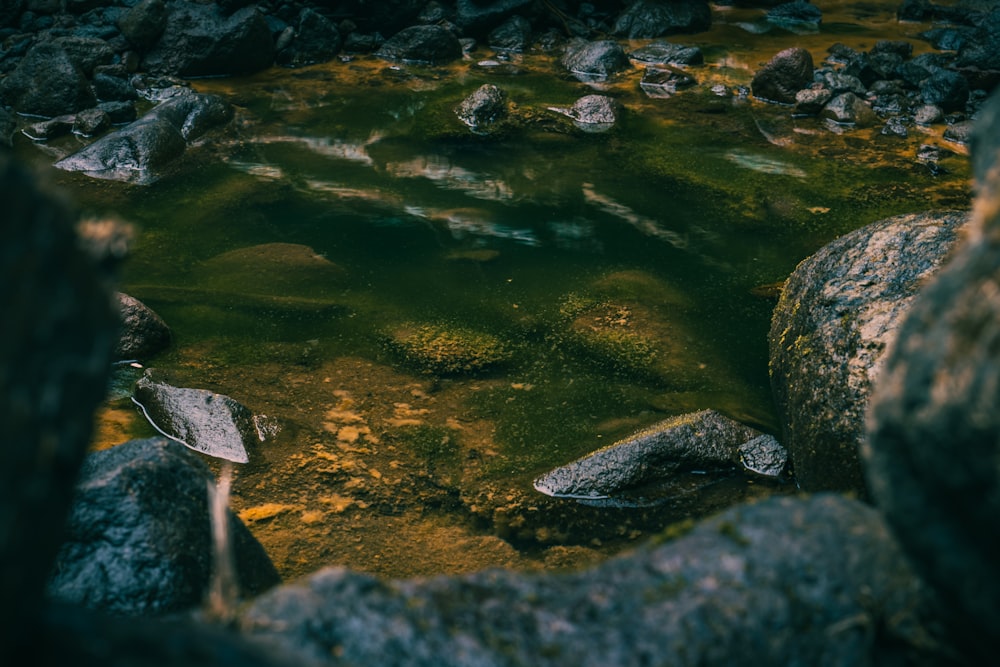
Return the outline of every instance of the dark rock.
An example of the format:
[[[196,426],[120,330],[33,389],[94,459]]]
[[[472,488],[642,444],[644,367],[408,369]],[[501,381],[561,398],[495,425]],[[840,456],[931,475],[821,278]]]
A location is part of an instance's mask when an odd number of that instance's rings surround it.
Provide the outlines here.
[[[492,125],[504,119],[508,115],[507,102],[507,97],[503,90],[492,84],[484,84],[463,101],[455,111],[459,119],[475,132],[487,132]]]
[[[702,65],[704,61],[704,57],[700,47],[667,43],[659,40],[632,51],[629,55],[632,59],[651,64]]]
[[[919,22],[932,19],[934,16],[934,7],[931,0],[904,0],[897,11],[897,18],[901,21],[906,21]]]
[[[955,62],[956,66],[962,68],[973,68],[981,70],[1000,70],[1000,9],[994,9],[977,23],[969,41],[960,49]]]
[[[534,488],[544,494],[557,497],[596,499],[611,497],[621,492],[682,471],[732,469],[741,466],[740,446],[764,434],[711,410],[706,410],[665,420],[627,438],[591,453],[582,458],[548,472],[534,480]]]
[[[820,116],[841,124],[849,124],[859,128],[874,126],[878,119],[871,107],[853,93],[845,92],[832,98],[821,111]]]
[[[587,95],[577,100],[572,107],[567,109],[550,107],[550,109],[571,118],[577,127],[588,132],[602,132],[608,130],[618,121],[619,106],[613,98],[602,95]]]
[[[163,438],[133,441],[89,455],[83,464],[67,526],[67,536],[60,549],[47,587],[50,598],[117,615],[134,616],[164,615],[198,608],[205,600],[214,567],[208,492],[215,479],[207,466],[185,447]],[[260,545],[231,511],[227,517],[241,596],[252,597],[281,582],[277,572]]]
[[[910,42],[903,40],[878,40],[870,50],[870,54],[890,53],[895,54],[905,60],[911,58],[913,50],[913,46]]]
[[[972,164],[979,192],[969,234],[954,256],[915,299],[900,327],[872,396],[865,461],[873,495],[921,574],[937,589],[958,644],[969,653],[968,665],[992,662],[998,648],[996,628],[1000,626],[1000,580],[997,576],[1000,548],[995,527],[1000,508],[1000,437],[997,349],[1000,338],[1000,310],[997,305],[997,268],[1000,264],[1000,218],[997,205],[1000,186],[994,169],[1000,155],[1000,98],[994,95],[972,137]]]
[[[137,116],[136,108],[134,103],[127,101],[110,101],[101,103],[97,106],[106,113],[113,124],[120,124],[129,123],[135,120]]]
[[[157,106],[141,118],[118,130],[106,135],[79,151],[55,163],[55,167],[69,171],[79,171],[96,178],[116,180],[139,184],[147,184],[156,181],[167,165],[185,152],[188,142],[201,136],[210,129],[232,119],[232,107],[218,96],[193,93],[185,90]]]
[[[15,69],[0,83],[0,96],[20,113],[48,117],[74,113],[83,109],[93,107],[97,101],[86,77],[79,67],[60,46],[52,42],[41,42],[29,50]]]
[[[941,107],[945,112],[959,110],[963,110],[968,99],[970,89],[968,83],[962,75],[950,70],[938,70],[922,82],[919,95],[924,103]]]
[[[98,100],[103,101],[128,101],[138,99],[138,94],[125,77],[110,76],[105,74],[96,74],[93,79],[92,85]]]
[[[972,132],[975,125],[975,121],[969,120],[965,120],[950,124],[945,130],[943,137],[947,140],[962,144],[969,144]]]
[[[91,137],[101,133],[110,127],[111,123],[110,119],[107,113],[97,107],[92,109],[84,110],[76,114],[72,126],[72,133],[85,137]]]
[[[118,26],[123,36],[137,49],[144,52],[153,46],[165,30],[167,22],[167,12],[164,0],[141,0],[122,15],[119,21]]]
[[[864,417],[872,384],[879,374],[886,347],[919,287],[940,265],[968,217],[964,213],[944,212],[899,216],[871,224],[835,240],[799,264],[786,283],[774,312],[769,336],[771,384],[784,434],[782,440],[790,453],[797,482],[803,490],[850,490],[866,493],[858,452],[864,436]]]
[[[246,407],[229,397],[201,389],[176,387],[163,380],[150,368],[135,384],[134,398],[147,418],[157,430],[180,443],[205,454],[238,463],[249,462],[248,445],[258,438],[252,414]]]
[[[906,120],[897,116],[888,119],[881,131],[881,135],[901,138],[905,138],[908,136],[908,132]]]
[[[797,92],[795,98],[795,103],[794,114],[799,115],[818,115],[823,108],[833,98],[833,93],[828,89],[815,84],[813,87],[803,89]]]
[[[300,66],[329,61],[339,52],[343,43],[340,33],[337,27],[331,20],[311,9],[305,7],[300,14],[297,28],[291,46],[278,52],[277,61],[283,65]]]
[[[344,38],[343,47],[343,51],[350,53],[371,53],[378,49],[385,41],[379,34],[361,34],[353,31]]]
[[[433,25],[413,26],[404,29],[383,43],[374,54],[384,59],[423,64],[441,64],[453,61],[462,56],[462,48],[457,37],[450,31],[442,26]]]
[[[7,602],[0,607],[0,647],[21,646],[28,628],[37,621],[45,584],[63,534],[60,528],[70,507],[74,480],[89,443],[94,411],[104,396],[117,326],[110,294],[90,257],[80,250],[73,228],[74,218],[61,199],[41,191],[34,179],[0,153],[0,201],[4,201],[4,243],[0,245],[0,311],[6,324],[0,328],[0,421],[4,426],[3,445],[0,449],[0,581],[0,597]]]
[[[524,51],[530,44],[532,29],[531,23],[525,18],[519,15],[515,15],[490,32],[488,38],[488,43],[491,48],[498,50],[520,52]]]
[[[474,36],[484,36],[489,29],[498,25],[518,12],[529,8],[533,4],[532,0],[457,0],[455,22],[465,32]]]
[[[12,147],[13,143],[13,137],[17,131],[17,120],[11,111],[0,103],[0,146]]]
[[[115,358],[122,360],[146,360],[170,346],[172,335],[170,329],[160,316],[136,298],[119,292],[117,296],[122,324],[121,334],[115,349]]]
[[[803,48],[793,47],[779,52],[754,75],[751,84],[753,96],[766,101],[789,104],[795,103],[795,94],[813,81],[813,62],[811,54]]]
[[[903,93],[893,92],[875,95],[869,98],[871,110],[881,117],[891,117],[900,116],[909,113],[910,107],[908,98]]]
[[[76,37],[60,37],[52,41],[63,49],[69,58],[89,80],[96,68],[101,65],[106,65],[112,62],[114,58],[114,53],[105,40],[96,38]]]
[[[239,620],[247,636],[272,640],[297,659],[328,660],[333,653],[345,664],[403,664],[415,666],[517,665],[594,667],[612,665],[681,665],[902,664],[917,656],[934,665],[936,639],[927,591],[919,582],[876,511],[859,502],[831,495],[800,499],[773,499],[734,508],[698,525],[682,537],[659,546],[648,545],[583,572],[543,576],[496,570],[457,577],[387,582],[339,568],[327,568],[295,584],[279,587],[254,601]]]
[[[159,40],[145,55],[142,63],[148,71],[156,74],[189,77],[253,73],[273,64],[273,44],[269,28],[262,15],[253,7],[246,7],[228,16],[224,16],[218,5],[172,0],[167,5],[167,21]]]
[[[6,0],[0,4],[0,28],[14,27],[24,7],[24,0]]]
[[[29,124],[22,129],[22,132],[25,136],[34,141],[44,141],[66,135],[72,131],[75,120],[75,115],[63,115],[57,117]]]
[[[806,0],[796,0],[773,7],[766,12],[766,22],[791,30],[817,30],[822,21],[822,13],[820,9]]]
[[[866,86],[857,77],[835,71],[826,70],[816,75],[816,80],[821,83],[835,95],[838,95],[845,92],[850,92],[863,97],[867,91]]]
[[[935,49],[946,51],[958,51],[964,47],[970,40],[973,32],[972,28],[962,27],[942,27],[931,29],[920,33],[919,37],[927,42]]]
[[[579,40],[569,44],[561,60],[563,66],[579,79],[586,81],[595,80],[603,80],[613,75],[631,68],[629,60],[621,46],[613,40],[603,40],[592,42]]]
[[[613,34],[629,39],[645,39],[680,33],[694,33],[706,31],[711,27],[711,13],[708,3],[702,0],[639,0],[627,8],[617,19],[613,27]]]
[[[696,83],[694,77],[679,69],[667,67],[646,67],[640,82],[641,89],[650,97],[670,97],[679,89],[689,87]]]

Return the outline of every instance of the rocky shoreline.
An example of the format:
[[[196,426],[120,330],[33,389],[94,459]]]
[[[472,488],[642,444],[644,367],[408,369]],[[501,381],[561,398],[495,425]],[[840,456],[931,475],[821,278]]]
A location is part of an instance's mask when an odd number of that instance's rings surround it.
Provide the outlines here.
[[[219,620],[196,611],[220,565],[212,562],[205,487],[213,478],[186,448],[165,438],[134,442],[84,458],[92,419],[112,359],[150,354],[170,343],[169,331],[153,312],[112,290],[115,238],[90,236],[88,256],[78,248],[72,214],[5,157],[0,185],[15,212],[0,267],[3,284],[18,285],[0,304],[14,326],[0,334],[0,422],[12,426],[0,462],[0,506],[12,519],[0,526],[3,598],[19,602],[0,613],[0,643],[40,664],[398,664],[402,665],[859,664],[961,665],[991,659],[1000,627],[994,528],[997,478],[996,284],[998,96],[987,100],[1000,72],[991,26],[1000,22],[1000,11],[945,7],[918,0],[902,4],[900,18],[946,22],[926,36],[943,53],[913,58],[905,43],[880,42],[864,53],[834,46],[818,68],[804,50],[783,50],[758,71],[745,94],[838,124],[882,126],[882,134],[905,133],[912,124],[946,123],[954,138],[971,144],[979,197],[973,211],[935,211],[877,222],[839,239],[799,265],[782,292],[771,329],[771,377],[793,471],[803,494],[736,506],[704,521],[675,526],[634,551],[573,574],[529,574],[498,570],[457,577],[387,581],[333,567],[283,586],[259,544],[230,516],[244,603]],[[67,131],[97,139],[55,166],[142,185],[201,136],[231,121],[232,107],[219,97],[194,93],[179,78],[246,73],[276,64],[293,67],[366,53],[389,60],[434,63],[460,58],[479,42],[514,50],[542,46],[563,52],[562,65],[577,78],[612,77],[636,59],[616,41],[704,30],[710,7],[700,2],[593,3],[574,7],[521,1],[434,3],[341,3],[330,6],[211,4],[144,0],[131,5],[21,3],[1,16],[0,98],[9,106],[2,131],[42,141]],[[455,110],[470,132],[488,135],[512,120],[503,89],[483,87]],[[631,483],[675,464],[655,433],[593,460],[616,459]],[[667,48],[643,75],[644,91],[677,90],[694,55]],[[562,111],[581,131],[602,131],[615,123],[615,101],[599,94]],[[767,8],[763,20],[797,26],[821,20],[811,4]],[[614,487],[590,467],[585,473],[557,471],[549,478],[572,477],[571,493],[603,494]],[[746,466],[742,444],[758,434],[734,423],[742,437],[711,461]],[[116,336],[115,310],[127,326],[127,337]],[[69,515],[68,535],[50,529]],[[248,434],[249,414],[235,407]],[[197,394],[205,404],[227,402]]]

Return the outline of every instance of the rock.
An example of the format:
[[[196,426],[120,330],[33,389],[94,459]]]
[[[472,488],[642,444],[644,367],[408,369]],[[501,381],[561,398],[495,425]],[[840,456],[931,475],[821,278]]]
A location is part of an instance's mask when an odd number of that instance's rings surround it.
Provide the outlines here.
[[[706,471],[737,468],[741,463],[740,446],[764,434],[710,409],[665,420],[635,434],[542,475],[534,480],[534,488],[544,494],[557,497],[592,499],[608,498],[624,490],[664,478],[681,471]]]
[[[123,13],[118,23],[118,27],[125,38],[132,46],[141,51],[146,51],[153,46],[165,30],[167,19],[167,10],[164,0],[141,0]]]
[[[40,612],[45,582],[62,538],[60,527],[70,506],[74,480],[89,443],[94,411],[104,396],[117,326],[110,293],[90,257],[80,250],[73,228],[74,217],[61,199],[42,191],[29,174],[0,153],[0,197],[6,210],[3,220],[4,240],[0,251],[0,311],[6,325],[0,328],[0,422],[5,426],[0,455],[0,598],[8,602],[0,607],[0,645],[7,647],[11,655],[32,655],[17,648],[29,648],[24,641]]]
[[[813,62],[811,54],[803,48],[793,47],[779,52],[754,75],[751,84],[752,94],[761,100],[789,104],[795,103],[795,93],[811,84],[813,77]]]
[[[675,44],[662,41],[655,41],[632,51],[628,56],[632,59],[651,64],[696,65],[701,65],[705,61],[700,47]]]
[[[491,126],[507,117],[508,113],[507,104],[507,97],[503,90],[493,84],[484,84],[463,101],[456,110],[457,117],[475,133],[487,133]]]
[[[997,301],[997,267],[1000,263],[998,200],[1000,188],[995,169],[999,157],[1000,99],[995,94],[982,114],[972,142],[972,163],[979,193],[967,237],[951,259],[918,294],[902,320],[872,395],[864,460],[872,494],[919,571],[937,590],[958,645],[969,652],[967,665],[993,661],[999,645],[996,630],[1000,625],[1000,585],[996,518],[1000,513],[1000,422],[996,406],[1000,403],[997,351],[1000,338],[1000,308]]]
[[[519,52],[526,50],[530,44],[532,29],[531,24],[525,17],[514,15],[489,33],[488,40],[489,46],[495,50]]]
[[[851,125],[860,128],[870,127],[878,123],[878,117],[865,101],[859,98],[854,93],[846,92],[832,98],[822,109],[820,116],[841,124]]]
[[[482,36],[490,28],[498,25],[519,11],[528,9],[533,0],[457,0],[455,22],[465,32],[474,36]]]
[[[120,360],[146,360],[170,346],[172,335],[170,329],[160,316],[136,298],[123,293],[117,294],[122,324],[122,331],[115,349],[115,357]]]
[[[968,120],[953,123],[946,128],[943,137],[947,140],[962,144],[967,144],[970,140],[974,125],[974,121]]]
[[[577,40],[568,45],[566,51],[561,60],[563,66],[582,81],[603,80],[615,74],[629,69],[631,65],[626,54],[620,45],[612,40],[603,40],[592,42]]]
[[[746,470],[768,477],[781,477],[787,469],[788,463],[788,453],[772,435],[763,434],[740,445],[738,450],[740,461]]]
[[[62,115],[46,120],[40,121],[26,125],[22,129],[22,134],[34,141],[43,141],[66,135],[72,131],[76,117],[73,115]]]
[[[807,30],[814,31],[818,29],[822,21],[822,13],[820,9],[806,0],[796,0],[778,5],[768,10],[765,16],[767,22],[793,31],[800,30]]]
[[[102,101],[129,101],[136,100],[138,96],[137,92],[126,79],[122,77],[110,76],[106,74],[96,74],[92,81],[93,89],[98,99]]]
[[[944,112],[963,110],[968,99],[970,89],[968,83],[962,75],[950,70],[938,70],[922,82],[920,89],[920,97],[924,104],[939,106]]]
[[[250,462],[248,450],[252,448],[253,441],[258,439],[252,413],[247,408],[230,397],[202,389],[176,387],[166,382],[152,369],[147,369],[143,377],[136,382],[133,399],[140,407],[145,416],[158,431],[176,441],[204,454],[239,463]]]
[[[818,115],[825,106],[832,98],[833,94],[829,89],[816,86],[803,89],[797,92],[795,96],[795,103],[794,114],[811,116]]]
[[[375,55],[384,59],[423,64],[442,64],[456,60],[462,56],[462,48],[456,36],[446,28],[436,25],[420,25],[403,29],[380,46]]]
[[[17,121],[10,109],[0,104],[0,146],[12,147],[13,143],[13,137],[17,131]]]
[[[577,127],[587,132],[602,132],[611,128],[617,121],[619,110],[619,105],[613,98],[603,95],[594,95],[583,96],[577,100],[571,108],[550,107],[550,110],[563,114],[572,119]]]
[[[53,42],[40,42],[29,50],[11,73],[6,76],[0,84],[0,96],[19,113],[50,118],[93,107],[97,101],[84,73],[61,46]]]
[[[277,61],[281,64],[297,67],[317,63],[329,61],[339,52],[343,42],[339,31],[335,24],[329,19],[310,8],[305,8],[300,12],[298,24],[293,41],[288,48],[281,50],[277,55]]]
[[[866,493],[858,452],[864,436],[864,416],[873,382],[878,377],[885,350],[918,288],[940,265],[968,217],[964,213],[942,212],[898,216],[871,224],[835,240],[799,264],[786,283],[773,315],[769,337],[771,385],[783,432],[782,441],[789,451],[797,482],[804,491],[847,490]]]
[[[215,568],[207,488],[215,483],[211,471],[189,450],[164,438],[133,441],[89,455],[82,467],[68,521],[66,538],[59,550],[48,586],[48,595],[54,599],[121,616],[157,616],[194,609],[203,604]],[[229,512],[229,529],[241,597],[252,597],[281,582],[279,576],[263,549],[236,516]]]
[[[283,243],[270,243],[230,250],[207,260],[197,270],[198,282],[206,288],[225,293],[230,302],[234,294],[286,296],[305,294],[328,298],[340,296],[346,274],[343,268],[320,255],[311,247],[299,244]]]
[[[646,67],[640,82],[640,87],[647,96],[655,98],[663,98],[672,96],[680,88],[690,87],[696,83],[695,79],[682,70],[669,67]]]
[[[944,113],[942,109],[935,105],[923,105],[914,109],[914,122],[920,125],[931,125],[937,123],[942,122],[944,117]]]
[[[503,341],[489,334],[461,327],[431,324],[404,323],[386,332],[386,346],[405,363],[427,373],[444,376],[468,374],[474,374],[488,370],[509,360],[512,352]]]
[[[94,108],[81,111],[75,115],[72,127],[72,132],[83,137],[92,137],[103,132],[109,128],[111,124],[110,118],[107,113],[98,108]]]
[[[156,43],[147,51],[142,61],[144,68],[153,74],[189,77],[246,74],[264,69],[273,63],[273,42],[266,21],[255,7],[245,7],[228,16],[214,3],[205,4],[183,0],[171,0],[166,4],[167,18],[163,31]]]
[[[96,178],[116,180],[137,184],[148,184],[156,181],[169,164],[185,152],[188,141],[193,141],[215,126],[228,122],[232,117],[232,107],[218,96],[194,93],[185,91],[161,103],[141,118],[118,130],[104,136],[79,151],[56,162],[55,167],[69,171],[79,171]]]
[[[405,664],[413,666],[518,665],[593,667],[611,665],[679,665],[904,664],[911,659],[928,664],[946,660],[944,650],[937,650],[929,597],[876,511],[862,503],[833,495],[775,499],[733,508],[660,546],[648,545],[584,571],[551,576],[495,570],[456,577],[389,581],[330,567],[291,585],[279,587],[255,600],[240,617],[241,629],[248,637],[271,640],[296,660],[328,660],[333,653],[345,664]]]
[[[694,33],[706,31],[711,27],[711,13],[708,3],[700,0],[638,0],[627,8],[617,19],[613,27],[613,34],[629,39],[645,39],[680,33]]]

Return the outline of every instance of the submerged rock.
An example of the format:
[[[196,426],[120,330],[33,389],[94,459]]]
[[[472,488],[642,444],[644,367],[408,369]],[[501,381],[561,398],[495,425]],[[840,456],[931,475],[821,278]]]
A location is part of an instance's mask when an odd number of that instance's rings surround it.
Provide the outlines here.
[[[213,561],[212,530],[209,517],[208,488],[215,483],[209,468],[185,448],[162,437],[143,440],[136,440],[88,455],[81,470],[67,524],[66,537],[58,553],[48,585],[49,597],[117,615],[138,616],[161,615],[195,609],[204,602],[212,574],[217,566]],[[233,513],[228,512],[229,530],[241,597],[252,597],[281,582],[278,573],[260,545]]]
[[[157,430],[180,443],[207,455],[239,463],[249,463],[248,446],[257,436],[252,414],[247,408],[230,397],[201,389],[177,387],[156,379],[153,369],[148,369],[143,377],[136,382],[134,400],[142,409],[145,416]]]
[[[405,323],[386,333],[386,345],[406,363],[424,372],[440,375],[473,374],[487,370],[508,360],[512,353],[503,341],[487,333],[471,330],[463,327],[432,324]]]
[[[945,258],[969,216],[958,211],[896,216],[869,225],[837,239],[800,263],[787,281],[773,315],[769,337],[771,384],[783,430],[783,442],[790,452],[798,484],[805,490],[850,490],[866,493],[858,452],[864,436],[864,416],[873,382],[879,375],[886,348],[916,292]]]
[[[482,133],[488,132],[490,127],[506,118],[508,114],[506,93],[497,86],[490,84],[484,84],[463,101],[456,110],[457,117],[470,128],[473,132]]]
[[[618,119],[619,105],[615,99],[607,96],[594,94],[580,98],[569,108],[562,108],[550,107],[551,110],[571,118],[576,126],[583,131],[593,133],[602,132],[612,128]]]
[[[681,471],[730,469],[740,466],[744,460],[742,446],[764,434],[709,409],[666,420],[564,466],[555,469],[535,479],[534,488],[549,496],[590,499],[607,498],[626,489],[648,483]],[[760,464],[756,473],[779,467]],[[747,455],[754,459],[756,450],[748,447]]]

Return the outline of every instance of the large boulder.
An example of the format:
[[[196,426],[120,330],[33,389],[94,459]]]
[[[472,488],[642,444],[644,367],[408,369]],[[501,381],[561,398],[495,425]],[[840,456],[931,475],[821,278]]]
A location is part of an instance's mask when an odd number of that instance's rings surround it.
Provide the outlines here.
[[[462,57],[462,47],[456,36],[442,25],[421,25],[405,28],[389,39],[376,51],[375,55],[384,59],[423,64],[444,64]]]
[[[48,586],[48,593],[51,598],[118,615],[139,616],[162,615],[198,608],[206,599],[210,582],[219,565],[213,559],[213,533],[210,518],[208,491],[215,479],[205,464],[190,450],[164,438],[133,441],[89,455],[82,468],[68,522],[66,539],[60,547]],[[252,597],[281,581],[271,561],[243,524],[230,511],[227,525],[242,597]]]
[[[755,74],[751,82],[751,89],[754,96],[764,101],[791,104],[796,103],[796,93],[810,84],[813,79],[813,58],[808,50],[798,47],[792,47],[779,52],[759,70]]]
[[[613,28],[613,34],[629,39],[645,39],[680,33],[694,33],[706,31],[711,27],[711,13],[708,2],[704,0],[639,0],[628,7],[617,19]]]
[[[959,643],[973,654],[968,664],[992,663],[1000,646],[1000,538],[996,527],[1000,509],[1000,235],[1000,139],[1000,98],[996,94],[982,112],[974,136],[972,150],[974,170],[980,191],[966,241],[915,300],[900,326],[871,399],[868,444],[864,452],[872,494],[921,573],[937,588]]]
[[[330,19],[310,8],[304,8],[300,13],[298,23],[294,33],[294,37],[289,45],[278,52],[276,59],[280,64],[291,66],[303,66],[327,61],[333,58],[340,50],[343,40],[337,27]]]
[[[19,113],[47,117],[69,114],[94,106],[97,101],[86,75],[63,47],[53,41],[38,43],[28,51],[15,68],[0,84],[0,96]]]
[[[960,211],[897,216],[871,224],[835,240],[799,264],[786,283],[774,312],[769,336],[771,384],[784,435],[782,442],[789,450],[797,482],[803,490],[850,490],[866,493],[858,452],[864,437],[864,417],[873,383],[879,374],[887,343],[894,337],[901,318],[921,285],[942,263],[968,216]]]
[[[619,665],[859,665],[933,663],[936,653],[926,593],[875,509],[833,494],[801,499],[783,498],[737,507],[700,524],[673,542],[642,547],[587,571],[566,575],[538,575],[496,570],[458,577],[386,582],[339,568],[327,568],[297,583],[280,587],[253,601],[239,622],[245,634],[283,645],[287,655],[325,662],[335,655],[339,664],[390,664],[439,667],[475,665],[594,666]]]
[[[273,62],[274,48],[270,30],[262,14],[254,7],[245,7],[227,16],[217,4],[172,0],[166,4],[167,20],[159,39],[144,56],[142,63],[145,69],[156,74],[186,77],[245,74],[255,72],[270,66]]]
[[[104,396],[118,321],[110,293],[91,259],[82,252],[72,226],[75,219],[63,202],[41,191],[31,176],[0,153],[0,197],[5,207],[1,224],[5,237],[0,247],[0,308],[4,323],[0,328],[0,419],[4,432],[0,455],[0,593],[0,643],[10,655],[16,655],[31,625],[37,622],[47,576],[62,539],[61,527],[71,502],[73,482],[87,448],[93,424],[93,412]]]

